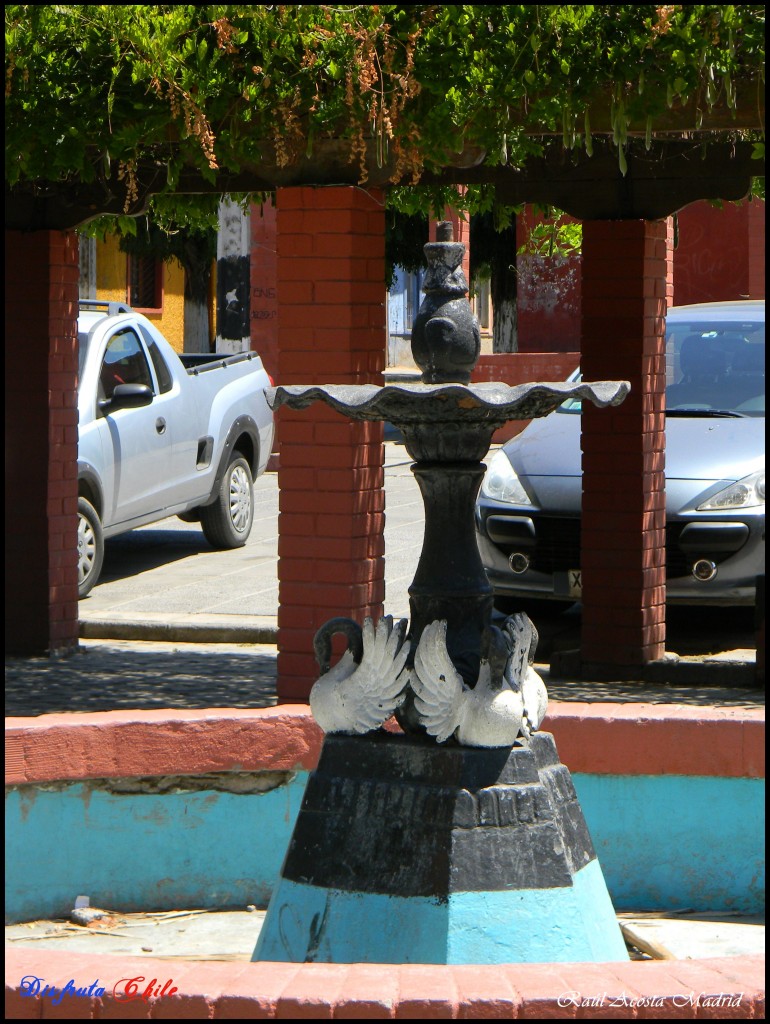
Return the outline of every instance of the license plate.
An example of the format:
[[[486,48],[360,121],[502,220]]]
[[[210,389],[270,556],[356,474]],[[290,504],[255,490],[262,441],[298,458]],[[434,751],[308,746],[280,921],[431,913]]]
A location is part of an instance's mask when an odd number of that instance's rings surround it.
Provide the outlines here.
[[[582,596],[582,575],[579,569],[562,572],[554,573],[554,590],[557,595],[562,596],[571,597],[577,599]]]

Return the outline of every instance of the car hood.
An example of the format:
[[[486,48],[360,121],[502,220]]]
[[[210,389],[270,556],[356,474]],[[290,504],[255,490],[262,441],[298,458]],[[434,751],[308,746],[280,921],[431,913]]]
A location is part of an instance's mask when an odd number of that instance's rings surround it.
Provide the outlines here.
[[[672,416],[666,419],[666,479],[707,481],[737,480],[757,470],[764,463],[765,443],[765,417],[721,418]],[[505,449],[517,473],[529,478],[546,477],[577,477],[581,475],[580,430],[580,414],[556,412],[548,416],[534,421],[519,435],[505,445]]]

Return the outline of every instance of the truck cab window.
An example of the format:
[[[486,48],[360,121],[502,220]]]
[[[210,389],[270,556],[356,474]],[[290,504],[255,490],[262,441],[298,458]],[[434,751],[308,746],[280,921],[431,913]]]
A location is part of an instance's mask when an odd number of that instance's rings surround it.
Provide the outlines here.
[[[152,379],[146,357],[136,334],[130,329],[125,329],[116,333],[108,342],[101,368],[98,399],[111,399],[115,388],[119,384],[144,384],[152,388]]]
[[[140,324],[140,330],[143,336],[153,364],[158,382],[159,392],[164,394],[172,389],[173,385],[173,379],[170,371],[161,353],[157,344],[148,331]]]

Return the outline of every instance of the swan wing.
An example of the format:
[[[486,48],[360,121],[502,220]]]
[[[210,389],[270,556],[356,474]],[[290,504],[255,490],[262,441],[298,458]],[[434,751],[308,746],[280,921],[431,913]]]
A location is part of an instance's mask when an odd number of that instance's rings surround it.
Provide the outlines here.
[[[522,687],[523,707],[524,712],[523,729],[528,735],[538,730],[547,712],[548,698],[546,687],[540,675],[530,666],[528,670]]]
[[[311,688],[309,700],[312,715],[325,733],[346,731],[349,716],[342,688],[346,680],[354,674],[356,666],[352,651],[348,649],[334,666],[321,676]]]
[[[407,623],[404,618],[394,625],[392,616],[383,616],[375,627],[370,617],[365,619],[362,632],[363,652],[360,665],[340,683],[339,698],[345,705],[348,722],[345,731],[361,734],[377,729],[391,716],[404,700],[407,677],[402,674],[409,651],[409,645],[403,641]]]
[[[415,694],[415,706],[428,733],[436,738],[437,742],[442,743],[453,734],[462,720],[465,687],[462,678],[453,665],[446,646],[447,624],[445,620],[437,620],[424,627],[414,658],[414,668],[410,677],[411,686]]]
[[[521,729],[523,714],[523,702],[520,694],[507,688],[500,691],[487,690],[477,694],[475,690],[467,694],[469,707],[462,723],[457,732],[457,738],[464,745],[478,747],[493,747],[510,746],[515,742]]]
[[[507,634],[510,653],[506,667],[505,675],[508,685],[515,689],[520,689],[526,676],[528,668],[528,662],[533,636],[533,626],[528,616],[524,613],[515,613],[507,618],[504,627],[505,633]]]

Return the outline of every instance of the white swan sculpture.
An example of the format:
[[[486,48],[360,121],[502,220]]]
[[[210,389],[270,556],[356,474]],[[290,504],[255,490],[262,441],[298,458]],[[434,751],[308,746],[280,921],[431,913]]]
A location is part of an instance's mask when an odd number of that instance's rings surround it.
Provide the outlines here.
[[[489,633],[489,649],[482,658],[476,687],[468,687],[450,659],[446,644],[447,622],[439,619],[424,628],[416,651],[410,683],[415,695],[415,706],[428,733],[441,744],[453,735],[462,745],[482,747],[511,746],[520,734],[529,735],[540,726],[547,708],[547,693],[541,678],[531,666],[537,641],[537,634],[527,615],[519,613],[506,620],[503,632],[492,626]]]
[[[407,675],[401,675],[409,652],[409,644],[404,642],[407,620],[402,618],[394,625],[392,616],[383,616],[375,627],[371,618],[367,617],[361,629],[353,620],[341,618],[333,619],[319,630],[314,639],[314,647],[322,674],[310,691],[310,705],[313,716],[325,733],[365,734],[380,727],[404,701]],[[332,635],[343,632],[348,638],[348,648],[334,666],[330,667]]]
[[[511,688],[520,690],[523,702],[522,732],[527,736],[538,730],[546,714],[548,702],[547,691],[542,679],[532,666],[538,641],[538,633],[528,616],[524,613],[515,613],[507,618],[502,630],[508,637],[508,644],[511,654],[506,666],[505,677],[507,683]]]

